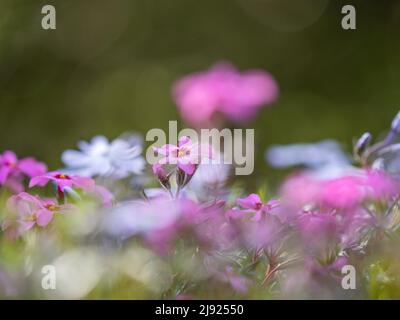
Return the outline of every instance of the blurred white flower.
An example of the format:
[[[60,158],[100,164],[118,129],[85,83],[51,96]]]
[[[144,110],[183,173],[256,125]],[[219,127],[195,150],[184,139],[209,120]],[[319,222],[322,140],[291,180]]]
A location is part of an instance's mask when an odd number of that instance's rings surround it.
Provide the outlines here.
[[[189,184],[186,191],[190,194],[193,193],[196,197],[196,198],[205,200],[211,198],[215,199],[216,197],[220,196],[224,193],[227,180],[230,178],[231,173],[233,166],[223,163],[223,155],[215,155],[215,157],[219,157],[221,161],[217,163],[200,164]]]
[[[356,169],[351,165],[350,159],[342,149],[339,143],[333,140],[324,140],[316,143],[302,144],[276,145],[271,147],[267,150],[265,157],[267,161],[272,167],[283,168],[294,166],[302,166],[307,168],[309,173],[317,178],[326,179],[337,177],[352,171]]]
[[[110,235],[124,239],[137,234],[145,234],[157,230],[161,230],[170,226],[178,219],[181,213],[179,203],[168,198],[164,197],[158,197],[149,202],[141,201],[129,201],[123,202],[116,206],[106,217],[103,224],[104,231]]]
[[[119,179],[125,178],[131,174],[141,174],[145,165],[145,161],[141,155],[142,151],[142,146],[141,141],[137,137],[121,138],[116,139],[111,142],[104,136],[96,136],[90,142],[82,141],[78,142],[79,151],[75,150],[66,150],[62,155],[62,160],[67,167],[63,170],[67,173],[90,177],[98,176],[113,177]]]

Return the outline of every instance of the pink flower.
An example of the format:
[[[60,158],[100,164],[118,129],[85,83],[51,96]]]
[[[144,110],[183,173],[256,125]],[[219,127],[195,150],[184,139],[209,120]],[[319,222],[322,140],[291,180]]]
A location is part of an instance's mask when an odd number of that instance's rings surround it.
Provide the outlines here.
[[[196,127],[207,126],[211,126],[213,121],[213,117],[218,113],[234,122],[241,123],[249,120],[253,118],[261,107],[276,101],[278,94],[278,87],[274,78],[266,72],[261,70],[252,70],[241,73],[228,63],[218,63],[210,68],[209,70],[189,75],[185,77],[176,83],[173,89],[173,97],[185,121]]]
[[[340,240],[339,230],[340,230],[337,218],[331,214],[315,212],[305,212],[297,219],[297,226],[302,240],[307,248],[319,253],[326,252],[335,247]]]
[[[333,208],[340,208],[344,209],[349,208],[353,208],[357,206],[361,203],[365,196],[365,179],[360,176],[345,176],[331,180],[321,183],[320,187],[321,189],[319,197],[320,197],[320,202],[324,205]]]
[[[321,180],[313,177],[304,173],[299,173],[289,178],[284,184],[281,191],[286,203],[292,206],[300,208],[306,205],[310,205],[319,206],[325,209],[329,208],[334,209],[345,209],[347,210],[356,208],[367,197],[368,183],[364,174],[343,176],[338,178]]]
[[[367,191],[369,196],[374,199],[389,200],[400,193],[400,183],[396,180],[395,180],[383,170],[371,170],[367,172],[366,183],[369,188]]]
[[[243,209],[233,209],[226,212],[226,217],[231,218],[241,218],[247,216],[251,213],[253,215],[251,219],[253,221],[260,221],[265,213],[269,213],[280,205],[278,200],[272,200],[267,203],[263,204],[260,198],[257,194],[251,194],[245,198],[240,198],[236,200],[237,205]]]
[[[48,184],[49,181],[54,181],[59,191],[64,192],[66,188],[72,188],[74,187],[88,191],[94,190],[95,184],[94,180],[89,178],[77,176],[72,176],[64,174],[60,172],[54,171],[56,172],[51,172],[32,178],[29,184],[30,188],[37,186],[41,186],[42,187]]]
[[[170,164],[174,165],[176,164],[178,168],[188,175],[193,175],[196,169],[198,164],[200,164],[202,160],[206,158],[211,159],[213,156],[212,151],[210,146],[197,143],[193,143],[189,137],[185,136],[179,139],[177,146],[171,144],[167,144],[159,148],[154,148],[154,151],[163,156],[157,163],[153,165],[153,171],[158,175],[162,174],[166,175],[163,170],[162,166]]]
[[[96,185],[95,181],[90,178],[73,175],[68,175],[60,172],[54,171],[56,172],[49,172],[43,175],[32,178],[29,184],[30,188],[37,186],[43,187],[52,181],[56,184],[59,195],[63,197],[66,192],[73,192],[73,188],[80,189],[88,193],[92,193],[97,195],[101,197],[103,201],[105,206],[110,206],[112,203],[113,196],[107,189],[101,186]]]
[[[10,151],[6,151],[2,154],[0,154],[0,185],[6,185],[10,187],[12,191],[17,192],[21,192],[24,188],[22,182],[24,177],[29,177],[31,178],[43,174],[47,171],[46,165],[42,163],[37,161],[33,158],[25,158],[19,160],[14,152]]]
[[[319,183],[315,179],[308,175],[304,173],[300,172],[301,173],[296,173],[289,177],[283,184],[281,189],[281,193],[284,199],[283,201],[291,207],[301,207],[307,204],[312,204],[318,200],[318,195],[320,191],[320,187]]]
[[[36,225],[43,227],[47,226],[53,218],[55,213],[62,213],[65,211],[73,208],[73,206],[67,204],[63,205],[59,205],[56,200],[50,199],[42,199],[38,196],[33,196],[27,193],[23,192],[13,196],[7,202],[9,210],[17,214],[16,224],[15,226],[11,220],[5,220],[2,225],[2,230],[7,230],[12,237],[18,236],[34,227]]]

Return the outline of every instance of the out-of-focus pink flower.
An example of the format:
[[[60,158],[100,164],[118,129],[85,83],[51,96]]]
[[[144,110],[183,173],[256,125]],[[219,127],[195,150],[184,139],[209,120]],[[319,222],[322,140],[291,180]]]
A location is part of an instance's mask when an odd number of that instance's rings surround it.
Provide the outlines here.
[[[234,209],[226,211],[226,218],[239,218],[246,217],[250,215],[253,215],[251,219],[253,221],[260,221],[265,213],[269,213],[280,205],[278,200],[272,200],[264,204],[260,198],[257,194],[251,194],[244,198],[240,198],[236,200],[237,205],[241,207],[241,209]]]
[[[394,179],[383,170],[368,170],[366,177],[366,183],[368,187],[367,193],[371,198],[375,199],[388,200],[392,198],[400,193],[400,182]]]
[[[364,201],[368,199],[375,200],[387,200],[394,197],[400,193],[400,183],[383,171],[375,170],[365,170],[356,174],[348,175],[332,179],[326,179],[320,180],[304,173],[296,174],[288,179],[284,184],[281,191],[286,203],[293,206],[302,207],[305,205],[310,205],[319,206],[324,209],[341,209],[350,212],[358,207]]]
[[[211,146],[197,143],[193,143],[189,137],[185,136],[179,139],[177,146],[171,144],[167,144],[159,148],[154,148],[154,151],[163,156],[157,163],[153,165],[153,170],[156,174],[160,174],[160,170],[162,170],[162,166],[170,164],[175,165],[184,172],[189,175],[193,175],[195,171],[197,166],[204,158],[211,159],[213,156]]]
[[[300,236],[303,241],[306,248],[310,249],[314,252],[328,252],[338,244],[340,240],[339,227],[338,221],[336,216],[332,214],[315,212],[303,212],[297,220],[297,226],[300,233]]]
[[[6,151],[2,154],[0,154],[0,186],[5,185],[9,186],[13,192],[22,192],[24,189],[22,182],[25,176],[31,178],[43,174],[47,171],[46,165],[42,163],[37,161],[33,158],[18,159],[15,153],[11,151]]]
[[[308,204],[312,204],[318,201],[318,196],[320,191],[320,187],[319,182],[312,177],[304,173],[300,172],[301,173],[296,173],[288,178],[283,184],[281,188],[281,193],[283,197],[283,200],[287,206],[288,205],[292,207],[301,207]]]
[[[205,71],[189,75],[180,80],[174,85],[173,92],[173,96],[184,120],[195,127],[212,126],[212,118],[218,113],[230,120],[239,123],[245,122],[253,118],[257,113],[260,108],[277,100],[279,90],[275,79],[268,73],[262,70],[252,70],[241,73],[235,67],[228,63],[219,63]]]
[[[356,176],[346,176],[338,178],[323,182],[320,185],[320,190],[319,201],[325,206],[332,208],[341,208],[346,209],[355,207],[361,203],[365,196],[365,186],[366,186],[364,177]]]
[[[12,196],[8,201],[8,207],[10,211],[17,214],[16,225],[14,225],[12,220],[6,220],[2,225],[2,229],[8,231],[11,237],[18,236],[34,227],[36,225],[43,227],[47,226],[53,218],[55,213],[62,213],[73,208],[73,206],[68,204],[59,205],[55,199],[43,199],[38,196],[34,196],[24,192],[20,193],[20,194]]]

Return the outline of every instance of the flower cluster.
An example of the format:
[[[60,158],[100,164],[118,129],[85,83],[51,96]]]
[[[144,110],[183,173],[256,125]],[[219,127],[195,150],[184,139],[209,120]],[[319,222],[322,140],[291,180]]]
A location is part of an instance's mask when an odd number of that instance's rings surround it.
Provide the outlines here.
[[[66,150],[61,157],[67,168],[49,171],[46,166],[32,158],[18,159],[13,152],[7,151],[0,155],[0,184],[1,218],[0,251],[6,256],[0,262],[0,295],[7,297],[29,296],[43,298],[165,298],[169,299],[206,298],[400,298],[400,256],[398,252],[400,220],[399,144],[395,142],[400,130],[400,115],[393,120],[390,132],[384,139],[373,144],[370,133],[364,133],[354,146],[354,163],[334,141],[286,146],[275,146],[266,153],[269,162],[276,167],[304,166],[288,176],[275,193],[264,183],[249,192],[230,176],[230,165],[209,161],[220,156],[208,145],[198,143],[185,136],[179,139],[177,145],[167,144],[153,149],[158,158],[146,174],[140,141],[127,136],[111,141],[100,135],[79,145],[79,150]],[[175,97],[184,118],[198,127],[204,125],[215,125],[213,117],[218,112],[231,121],[246,120],[254,116],[260,107],[276,99],[277,87],[270,75],[259,71],[240,73],[229,65],[221,64],[206,72],[189,76],[178,82],[175,88]],[[49,264],[57,268],[57,290],[38,293],[33,284],[38,283],[36,275],[42,266]],[[343,288],[343,267],[351,265],[356,271],[357,286],[348,291]],[[128,179],[140,175],[148,178],[139,191],[133,190]]]

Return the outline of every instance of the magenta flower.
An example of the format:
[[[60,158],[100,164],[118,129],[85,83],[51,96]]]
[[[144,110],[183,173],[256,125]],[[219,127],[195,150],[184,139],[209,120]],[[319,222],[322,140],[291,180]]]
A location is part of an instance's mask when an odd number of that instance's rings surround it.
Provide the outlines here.
[[[225,217],[232,218],[240,218],[252,215],[251,221],[260,221],[266,213],[271,213],[271,211],[279,206],[279,200],[272,200],[264,204],[260,198],[257,194],[251,194],[244,198],[240,198],[236,200],[237,205],[241,207],[241,209],[236,209],[228,210]]]
[[[67,204],[59,205],[56,200],[50,199],[42,199],[38,196],[33,196],[27,193],[23,192],[13,196],[9,199],[7,204],[10,211],[17,214],[16,224],[13,224],[13,221],[9,220],[5,220],[2,225],[2,229],[7,231],[11,237],[18,236],[31,229],[36,225],[43,227],[47,226],[53,218],[55,213],[62,213],[73,208],[73,206]]]
[[[366,177],[366,184],[368,187],[367,193],[372,199],[389,200],[394,197],[400,193],[400,182],[394,179],[383,170],[368,170]]]
[[[260,108],[275,101],[277,98],[279,89],[275,80],[269,73],[261,70],[252,70],[241,73],[228,63],[218,63],[210,68],[209,70],[189,75],[178,81],[173,88],[173,96],[184,120],[195,127],[210,126],[215,125],[215,116],[218,114],[234,122],[241,123],[254,118]]]
[[[366,192],[365,185],[366,186],[364,177],[360,176],[346,176],[334,179],[321,183],[320,188],[320,201],[322,205],[327,206],[333,208],[337,208],[348,209],[353,208],[357,206],[362,202],[366,195],[365,190]]]
[[[12,191],[17,192],[22,192],[24,188],[22,183],[25,176],[31,178],[43,174],[47,171],[46,165],[42,163],[37,161],[33,158],[25,158],[19,160],[14,152],[10,151],[6,151],[2,154],[0,154],[0,186],[7,185]]]
[[[88,193],[92,193],[97,195],[101,197],[103,201],[105,206],[111,206],[113,198],[112,194],[104,187],[96,185],[95,181],[90,178],[73,175],[68,175],[60,172],[54,171],[56,172],[49,172],[43,175],[32,178],[29,184],[30,188],[37,186],[42,187],[46,185],[51,181],[55,183],[60,197],[64,197],[64,194],[67,192],[73,193],[74,188],[80,189]]]
[[[211,146],[201,144],[197,143],[193,143],[189,137],[185,136],[179,139],[177,146],[171,144],[167,144],[159,148],[154,148],[154,151],[163,156],[157,163],[153,165],[153,172],[159,176],[161,174],[165,175],[162,166],[171,164],[173,165],[177,165],[178,168],[188,175],[193,175],[197,167],[202,161],[204,159],[211,159],[213,156]]]
[[[75,187],[80,189],[92,191],[95,186],[94,180],[89,178],[77,176],[67,175],[60,172],[54,171],[56,172],[51,172],[32,178],[29,184],[30,189],[35,186],[40,186],[42,187],[48,184],[48,182],[52,181],[56,184],[59,191],[64,192],[65,188],[71,188]]]

